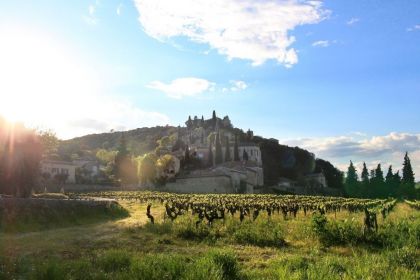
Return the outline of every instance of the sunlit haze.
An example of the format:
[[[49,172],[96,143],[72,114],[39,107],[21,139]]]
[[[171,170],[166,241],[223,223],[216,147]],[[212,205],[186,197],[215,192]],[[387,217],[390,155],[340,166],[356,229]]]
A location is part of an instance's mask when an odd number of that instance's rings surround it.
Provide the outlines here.
[[[416,173],[420,175],[420,114],[416,113],[420,104],[419,64],[420,58],[420,10],[417,1],[404,1],[404,6],[395,1],[363,0],[363,4],[350,1],[190,1],[139,0],[131,1],[4,1],[0,2],[0,114],[10,120],[22,122],[29,127],[54,130],[62,140],[87,134],[160,125],[183,125],[189,115],[209,117],[213,109],[220,115],[228,115],[236,127],[254,130],[255,134],[279,139],[280,143],[305,148],[345,169],[351,159],[360,170],[363,160],[372,168],[379,162],[401,166],[403,153],[410,152]]]

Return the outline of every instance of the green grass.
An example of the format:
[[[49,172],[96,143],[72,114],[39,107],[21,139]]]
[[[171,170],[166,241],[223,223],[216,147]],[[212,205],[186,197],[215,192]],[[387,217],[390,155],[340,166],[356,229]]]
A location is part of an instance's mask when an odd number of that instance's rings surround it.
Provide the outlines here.
[[[8,232],[13,233],[39,231],[64,227],[75,226],[93,223],[103,222],[109,220],[124,218],[129,215],[128,211],[119,205],[115,203],[93,206],[82,203],[74,202],[62,204],[60,203],[49,203],[48,201],[33,199],[26,201],[21,201],[14,206],[12,201],[2,207],[0,206],[0,232]],[[59,200],[54,200],[54,202],[59,202]]]
[[[151,209],[156,222],[153,226],[146,217],[146,205],[135,202],[120,202],[131,214],[127,218],[64,228],[56,228],[46,231],[23,233],[0,233],[0,279],[63,279],[63,274],[69,279],[337,279],[418,279],[419,269],[420,211],[415,211],[404,203],[398,203],[392,213],[384,220],[378,218],[379,227],[378,235],[386,241],[378,245],[356,239],[362,235],[363,214],[343,212],[335,214],[327,214],[328,228],[334,238],[340,237],[335,242],[324,244],[313,227],[313,215],[300,213],[297,217],[284,220],[281,215],[274,215],[270,219],[263,213],[253,222],[248,217],[240,224],[238,217],[232,218],[228,215],[226,221],[217,220],[211,228],[204,223],[195,227],[196,218],[186,214],[173,222],[163,220],[163,206],[154,205]]]

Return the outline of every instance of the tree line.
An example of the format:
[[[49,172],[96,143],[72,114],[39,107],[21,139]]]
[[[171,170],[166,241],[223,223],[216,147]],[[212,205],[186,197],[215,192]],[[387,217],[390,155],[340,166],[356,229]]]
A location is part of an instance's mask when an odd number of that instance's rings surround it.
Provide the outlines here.
[[[414,174],[408,153],[405,153],[402,174],[398,171],[394,173],[392,165],[388,168],[386,175],[382,169],[382,165],[378,164],[376,168],[369,171],[365,163],[363,163],[363,168],[360,177],[357,170],[352,161],[351,160],[347,171],[347,175],[345,181],[345,191],[347,195],[352,197],[371,198],[403,197],[412,198],[419,197],[419,192],[415,187],[416,184]]]

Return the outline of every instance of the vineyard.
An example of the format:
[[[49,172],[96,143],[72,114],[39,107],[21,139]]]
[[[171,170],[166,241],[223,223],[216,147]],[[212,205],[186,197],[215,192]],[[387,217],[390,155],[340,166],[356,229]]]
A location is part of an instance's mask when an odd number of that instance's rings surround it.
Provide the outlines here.
[[[26,232],[22,235],[0,235],[0,279],[16,279],[23,275],[23,279],[64,279],[90,279],[209,279],[213,280],[310,279],[418,279],[420,254],[420,220],[419,201],[386,199],[365,199],[313,196],[238,194],[184,194],[132,191],[105,191],[85,193],[69,193],[65,199],[76,200],[99,201],[103,198],[114,200],[130,214],[118,220],[99,220],[96,224],[82,224],[69,227],[36,232]]]
[[[150,192],[96,192],[98,193],[78,194],[71,194],[72,198],[85,199],[91,199],[95,197],[109,198],[117,200],[133,201],[148,204],[147,210],[146,214],[152,224],[156,220],[151,214],[151,208],[155,205],[164,205],[164,218],[174,220],[179,216],[189,214],[197,218],[196,226],[205,221],[210,227],[215,220],[224,220],[226,215],[237,216],[241,222],[247,217],[255,221],[261,214],[265,213],[269,220],[274,215],[281,215],[285,220],[289,217],[296,217],[299,212],[303,212],[305,216],[309,213],[318,213],[322,215],[328,213],[335,213],[343,211],[347,211],[352,213],[361,212],[365,213],[365,227],[370,228],[377,223],[377,215],[381,214],[384,220],[396,204],[396,199],[361,199],[336,197],[280,195],[264,195],[208,194],[204,195],[194,194],[181,194]],[[415,202],[407,202],[411,205],[418,206]]]

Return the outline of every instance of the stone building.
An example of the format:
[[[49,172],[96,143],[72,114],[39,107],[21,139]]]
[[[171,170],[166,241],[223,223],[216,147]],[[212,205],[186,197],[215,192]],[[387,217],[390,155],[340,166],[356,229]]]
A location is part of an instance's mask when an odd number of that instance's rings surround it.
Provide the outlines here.
[[[62,161],[54,160],[44,160],[42,161],[41,162],[41,172],[42,174],[46,173],[50,175],[51,178],[54,178],[54,176],[60,174],[64,174],[68,175],[66,182],[69,183],[75,183],[76,181],[75,177],[77,165],[71,162]]]

